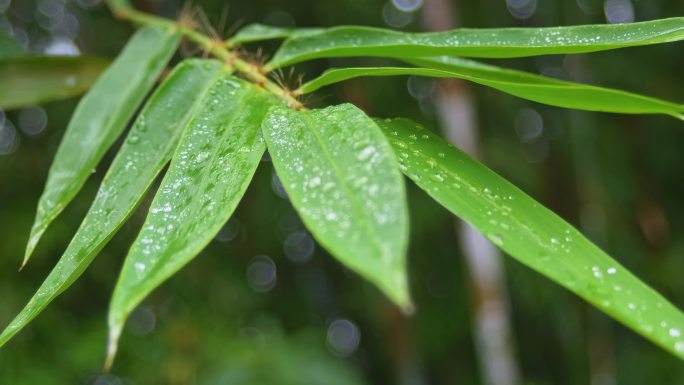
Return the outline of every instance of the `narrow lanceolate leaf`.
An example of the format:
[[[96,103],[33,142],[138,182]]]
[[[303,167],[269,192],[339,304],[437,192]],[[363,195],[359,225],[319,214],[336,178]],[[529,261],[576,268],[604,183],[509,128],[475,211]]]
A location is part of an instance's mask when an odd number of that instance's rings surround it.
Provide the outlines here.
[[[305,94],[312,92],[324,86],[357,77],[366,76],[381,76],[414,75],[434,77],[460,78],[497,89],[522,98],[545,104],[561,107],[585,110],[624,113],[643,114],[656,113],[665,114],[684,119],[684,105],[669,102],[623,91],[586,85],[529,74],[524,72],[504,69],[458,58],[444,58],[443,60],[429,59],[412,61],[422,64],[438,65],[441,69],[425,68],[381,67],[375,68],[349,68],[328,70],[318,77],[304,84],[298,91]]]
[[[274,107],[263,122],[263,133],[276,170],[294,206],[313,235],[339,261],[375,284],[403,309],[410,312],[411,306],[407,284],[405,255],[407,246],[408,228],[405,188],[392,151],[376,124],[354,105],[346,104],[313,111],[295,111],[282,107]]]
[[[76,109],[67,128],[49,172],[46,186],[39,201],[35,220],[30,235],[24,260],[25,264],[48,225],[74,197],[104,154],[121,133],[139,105],[153,85],[177,48],[180,38],[177,32],[162,28],[149,26],[138,30],[126,46],[123,51],[83,98]]]
[[[474,227],[500,248],[519,261],[575,293],[606,313],[678,357],[684,359],[684,314],[660,295],[606,254],[565,221],[495,173],[415,123],[405,119],[377,121],[389,139],[400,160],[404,173],[441,204]]]
[[[120,332],[129,313],[152,291],[196,256],[213,238],[231,215],[244,193],[263,154],[265,147],[260,130],[261,122],[267,110],[274,102],[270,95],[234,77],[227,75],[215,82],[201,104],[179,144],[170,166],[153,201],[142,229],[130,250],[117,283],[110,307],[109,318],[110,337],[107,366],[111,366]]]
[[[556,54],[566,54],[592,52],[628,47],[664,43],[684,39],[684,18],[672,18],[638,23],[541,28],[465,29],[458,29],[446,32],[428,33],[409,33],[375,28],[346,26],[328,29],[324,32],[287,40],[267,66],[269,70],[303,61],[317,58],[334,57],[364,56],[406,58],[422,56],[451,56],[493,58],[504,58]]]
[[[32,105],[63,99],[79,95],[86,91],[109,65],[109,61],[100,58],[83,56],[79,57],[38,57],[34,56],[0,60],[0,108],[7,109],[17,108]]]
[[[255,23],[246,26],[238,31],[232,38],[227,41],[231,44],[239,44],[258,41],[292,38],[311,35],[325,30],[321,28],[292,28],[278,27]]]
[[[153,94],[141,112],[106,175],[92,205],[79,229],[58,263],[31,300],[0,336],[0,347],[35,317],[55,298],[72,284],[83,272],[109,240],[132,213],[157,175],[169,160],[178,143],[178,139],[198,106],[202,97],[220,74],[223,65],[219,62],[206,60],[189,60],[180,64]]]

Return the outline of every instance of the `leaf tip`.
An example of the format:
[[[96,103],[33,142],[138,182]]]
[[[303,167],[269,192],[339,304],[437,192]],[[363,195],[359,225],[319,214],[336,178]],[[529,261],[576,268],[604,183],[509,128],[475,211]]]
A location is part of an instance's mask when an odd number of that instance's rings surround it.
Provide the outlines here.
[[[393,282],[394,284],[385,291],[388,296],[399,308],[404,315],[409,316],[413,315],[415,311],[415,306],[412,300],[409,292],[407,278],[405,274],[401,274],[402,278],[395,278],[397,282]]]
[[[409,301],[401,306],[401,310],[404,315],[407,316],[411,316],[415,314],[416,308],[413,302],[409,300]]]
[[[34,250],[46,229],[46,226],[40,223],[36,223],[31,230],[29,238],[21,265],[17,271],[22,271],[27,264]]]

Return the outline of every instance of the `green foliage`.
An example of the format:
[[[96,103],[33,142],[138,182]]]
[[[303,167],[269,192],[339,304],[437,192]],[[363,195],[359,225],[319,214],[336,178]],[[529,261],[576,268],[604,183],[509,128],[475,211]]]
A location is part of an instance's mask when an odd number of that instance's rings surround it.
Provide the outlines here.
[[[117,340],[127,317],[148,294],[197,255],[215,236],[233,212],[243,195],[265,150],[265,145],[260,133],[261,123],[269,107],[274,101],[272,96],[229,74],[217,78],[205,95],[201,96],[200,107],[194,115],[181,139],[170,166],[150,207],[148,216],[126,259],[110,305],[109,317],[110,337],[108,356],[113,359]]]
[[[93,57],[33,57],[29,56],[17,58],[0,60],[0,83],[4,84],[0,91],[0,108],[10,109],[38,104],[67,98],[79,95],[87,91],[110,63],[106,60]]]
[[[278,175],[293,204],[304,222],[319,242],[343,263],[380,287],[386,294],[407,311],[411,309],[406,276],[405,254],[408,237],[408,218],[404,185],[393,154],[383,135],[375,123],[354,105],[346,104],[313,111],[295,111],[282,107],[272,108],[263,124],[264,135]]]
[[[150,98],[136,120],[123,145],[119,150],[102,183],[90,209],[63,256],[29,303],[0,336],[0,346],[4,345],[7,341],[30,321],[56,297],[73,283],[83,272],[99,252],[135,210],[157,175],[169,160],[178,143],[178,139],[201,101],[197,96],[206,93],[221,71],[221,62],[191,59],[180,64],[160,86]]]
[[[574,83],[530,74],[520,71],[509,70],[458,58],[445,58],[441,60],[426,58],[411,61],[424,67],[436,67],[440,69],[426,68],[407,68],[393,67],[332,69],[325,72],[320,76],[302,85],[299,91],[305,95],[327,85],[362,76],[383,76],[414,75],[441,78],[458,78],[485,85],[522,98],[549,105],[582,110],[610,112],[628,114],[646,114],[657,113],[670,115],[683,120],[684,105],[669,102],[622,91]]]
[[[471,225],[509,255],[582,297],[598,308],[679,357],[684,358],[684,350],[677,331],[684,330],[684,315],[659,294],[647,286],[613,259],[608,256],[569,224],[501,177],[421,126],[406,119],[377,120],[400,159],[400,167],[404,173],[435,200]]]
[[[670,42],[684,39],[684,18],[672,18],[638,23],[542,28],[468,29],[460,29],[446,32],[428,33],[407,33],[383,29],[363,27],[342,27],[330,28],[324,32],[295,38],[286,41],[267,65],[269,69],[277,68],[316,58],[362,56],[401,58],[414,58],[422,56],[453,56],[491,58],[505,58],[557,54],[586,53],[628,47]]]
[[[141,29],[136,33],[119,56],[97,81],[92,88],[79,104],[70,122],[50,170],[45,189],[39,200],[36,217],[29,238],[24,259],[25,264],[48,226],[79,191],[83,184],[104,154],[118,137],[178,47],[180,37],[178,33],[155,26],[149,26]]]
[[[227,41],[233,45],[266,40],[290,38],[306,36],[325,31],[321,28],[291,28],[277,27],[260,24],[250,24],[241,29],[231,38]]]
[[[311,233],[339,262],[372,282],[402,309],[411,310],[405,255],[408,238],[408,217],[402,171],[439,203],[472,225],[506,253],[575,293],[676,356],[684,360],[684,314],[561,219],[490,170],[408,120],[373,120],[353,105],[348,104],[307,111],[293,96],[357,76],[414,75],[461,78],[540,103],[569,108],[626,113],[661,113],[681,118],[682,105],[620,91],[572,83],[490,66],[445,55],[498,58],[597,51],[682,40],[684,21],[678,18],[631,24],[526,29],[462,30],[428,34],[413,34],[362,27],[294,30],[253,25],[238,33],[227,45],[273,38],[288,38],[270,63],[262,68],[188,27],[178,28],[174,22],[135,11],[123,1],[111,1],[110,6],[120,16],[144,25],[81,101],[62,140],[39,203],[26,254],[27,259],[48,225],[76,195],[88,176],[125,127],[178,47],[181,34],[224,61],[188,60],[179,65],[147,103],[115,159],[88,214],[62,259],[25,309],[0,336],[1,346],[71,284],[136,208],[165,163],[171,162],[151,205],[143,227],[130,249],[114,292],[109,315],[110,338],[108,364],[112,362],[120,332],[128,316],[147,295],[201,252],[232,214],[248,186],[267,147],[290,200]],[[383,56],[407,61],[417,68],[348,68],[329,71],[292,93],[272,82],[264,72],[309,59],[344,56]],[[246,80],[232,74],[238,71]]]

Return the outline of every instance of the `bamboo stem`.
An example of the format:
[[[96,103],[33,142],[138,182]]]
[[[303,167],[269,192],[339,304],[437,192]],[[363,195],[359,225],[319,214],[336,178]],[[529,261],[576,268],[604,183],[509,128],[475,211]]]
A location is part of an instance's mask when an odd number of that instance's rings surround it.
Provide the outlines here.
[[[210,37],[196,30],[187,24],[139,11],[133,8],[124,0],[107,0],[106,2],[115,17],[142,25],[154,25],[176,29],[185,37],[209,53],[225,62],[258,86],[282,100],[288,107],[299,110],[304,108],[301,102],[294,97],[291,93],[269,79],[259,65],[247,61],[239,57],[225,42]]]

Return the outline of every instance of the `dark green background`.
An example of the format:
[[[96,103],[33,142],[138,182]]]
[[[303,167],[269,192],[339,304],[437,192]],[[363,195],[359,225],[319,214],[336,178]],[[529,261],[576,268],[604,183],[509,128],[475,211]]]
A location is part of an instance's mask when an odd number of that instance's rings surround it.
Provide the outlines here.
[[[406,319],[377,290],[343,267],[317,246],[309,261],[297,264],[284,255],[285,236],[303,229],[288,201],[278,196],[272,188],[272,165],[265,160],[225,232],[234,236],[230,241],[214,241],[190,265],[152,294],[129,322],[114,369],[110,375],[99,375],[104,352],[106,308],[121,262],[144,217],[144,205],[103,251],[83,277],[0,352],[0,384],[481,384],[471,325],[472,294],[450,214],[409,183],[410,210],[412,225],[409,259],[411,288],[418,312]],[[485,163],[575,225],[610,254],[680,307],[684,309],[684,122],[658,116],[624,116],[563,110],[520,100],[489,89],[473,86]],[[544,278],[508,258],[504,259],[517,357],[525,384],[684,384],[684,364]],[[35,136],[21,131],[19,111],[5,112],[19,132],[18,147],[10,154],[0,156],[0,325],[5,326],[26,302],[58,258],[83,217],[112,156],[108,156],[81,193],[47,233],[25,272],[16,272],[50,163],[77,100],[46,104],[47,128]],[[684,45],[674,44],[568,57],[560,56],[497,62],[516,68],[633,91],[684,102]],[[386,26],[382,16],[383,0],[259,0],[226,2],[196,1],[221,34],[252,21],[322,27],[343,24]],[[322,90],[308,100],[311,106],[351,101],[375,117],[407,116],[439,130],[431,96],[418,100],[409,94],[406,77],[356,80]],[[503,0],[459,0],[459,22],[466,27],[543,26],[606,22],[602,1],[574,0],[539,1],[535,14],[527,20],[514,19]],[[65,12],[74,16],[80,26],[74,41],[82,52],[114,57],[133,31],[129,24],[114,20],[104,6],[81,0],[65,2]],[[14,0],[0,16],[0,24],[24,30],[30,50],[40,51],[51,38],[44,11],[51,1]],[[326,341],[327,328],[336,319],[350,319],[362,333],[359,348],[348,357],[338,357]],[[262,294],[248,285],[247,270],[257,255],[268,255],[278,268],[275,288]],[[632,0],[636,21],[684,15],[684,2],[669,0]],[[521,141],[515,128],[522,109],[533,109],[543,120],[543,132],[533,140]],[[385,61],[345,59],[332,62],[318,61],[298,67],[293,77],[286,71],[282,77],[293,84],[299,72],[310,78],[332,64],[381,63]],[[138,1],[139,8],[174,18],[184,1]],[[404,30],[421,31],[420,9]],[[595,377],[593,368],[608,362],[610,377]],[[199,53],[190,45],[186,45],[183,55]],[[429,91],[431,82],[412,79]],[[226,22],[219,26],[224,8],[227,12]],[[273,44],[264,44],[264,52],[272,52]]]

